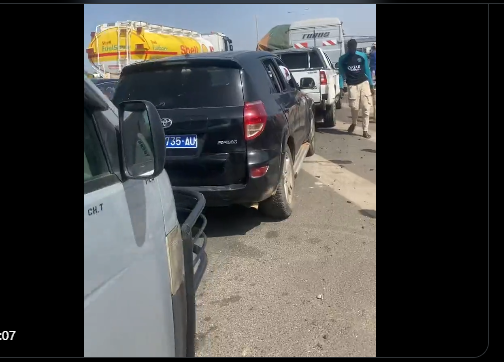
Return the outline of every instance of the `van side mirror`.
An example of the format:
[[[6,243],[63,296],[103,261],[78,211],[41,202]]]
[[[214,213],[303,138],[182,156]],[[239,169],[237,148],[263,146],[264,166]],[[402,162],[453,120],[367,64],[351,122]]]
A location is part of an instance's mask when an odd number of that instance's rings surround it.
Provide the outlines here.
[[[165,140],[163,127],[158,113],[154,105],[150,102],[146,101],[135,100],[120,103],[118,107],[119,113],[119,125],[121,149],[121,171],[127,177],[133,179],[150,179],[159,175],[164,170],[165,154]]]
[[[301,78],[300,83],[300,89],[314,89],[316,88],[314,79],[309,77],[305,77],[307,78]]]
[[[233,51],[233,45],[230,44],[229,46],[229,50],[232,51]]]

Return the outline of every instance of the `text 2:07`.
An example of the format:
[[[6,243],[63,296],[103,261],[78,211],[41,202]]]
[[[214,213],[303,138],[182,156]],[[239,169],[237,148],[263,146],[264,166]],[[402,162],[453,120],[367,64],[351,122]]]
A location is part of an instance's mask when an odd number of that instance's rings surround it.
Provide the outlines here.
[[[4,331],[0,332],[0,341],[6,341],[13,340],[14,336],[16,333],[16,331]]]

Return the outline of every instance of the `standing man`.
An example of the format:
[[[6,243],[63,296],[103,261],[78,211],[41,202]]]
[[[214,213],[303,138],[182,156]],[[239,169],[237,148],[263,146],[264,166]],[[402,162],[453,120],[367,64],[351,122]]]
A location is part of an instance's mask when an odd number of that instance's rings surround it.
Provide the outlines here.
[[[339,58],[339,84],[341,89],[345,92],[348,90],[344,86],[344,81],[346,81],[348,87],[349,101],[349,105],[351,109],[352,117],[352,123],[348,130],[349,133],[353,133],[357,124],[358,117],[361,106],[363,110],[363,138],[372,138],[368,131],[370,112],[372,106],[374,90],[374,85],[370,70],[367,54],[357,51],[357,42],[354,38],[348,41],[348,52]]]
[[[376,43],[373,43],[371,50],[370,59],[370,67],[373,80],[376,80]]]

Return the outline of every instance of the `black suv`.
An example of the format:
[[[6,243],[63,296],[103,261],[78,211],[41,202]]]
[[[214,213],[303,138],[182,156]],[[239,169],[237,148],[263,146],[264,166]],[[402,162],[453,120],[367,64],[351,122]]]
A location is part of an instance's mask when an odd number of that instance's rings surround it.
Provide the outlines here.
[[[208,206],[221,206],[233,204],[252,205],[259,202],[259,210],[269,216],[281,219],[288,217],[292,211],[294,180],[305,156],[314,154],[315,126],[311,99],[302,93],[293,77],[289,78],[279,66],[286,67],[278,57],[268,52],[246,51],[193,54],[149,61],[128,66],[123,69],[113,101],[117,105],[125,100],[146,99],[155,105],[162,119],[166,137],[166,169],[173,185],[191,187],[205,195]]]

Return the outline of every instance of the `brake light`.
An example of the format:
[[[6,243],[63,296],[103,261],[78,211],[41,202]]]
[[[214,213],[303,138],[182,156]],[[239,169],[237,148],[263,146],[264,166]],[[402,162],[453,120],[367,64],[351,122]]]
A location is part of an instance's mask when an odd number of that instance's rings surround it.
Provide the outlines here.
[[[327,85],[327,78],[325,72],[326,71],[320,71],[320,85]]]
[[[261,167],[255,168],[250,171],[251,178],[257,178],[261,177],[265,175],[269,168],[269,166],[263,166]]]
[[[263,131],[265,127],[267,119],[267,114],[264,105],[262,101],[258,101],[254,102],[246,102],[244,106],[244,126],[245,140],[248,141],[254,139],[260,135]]]

